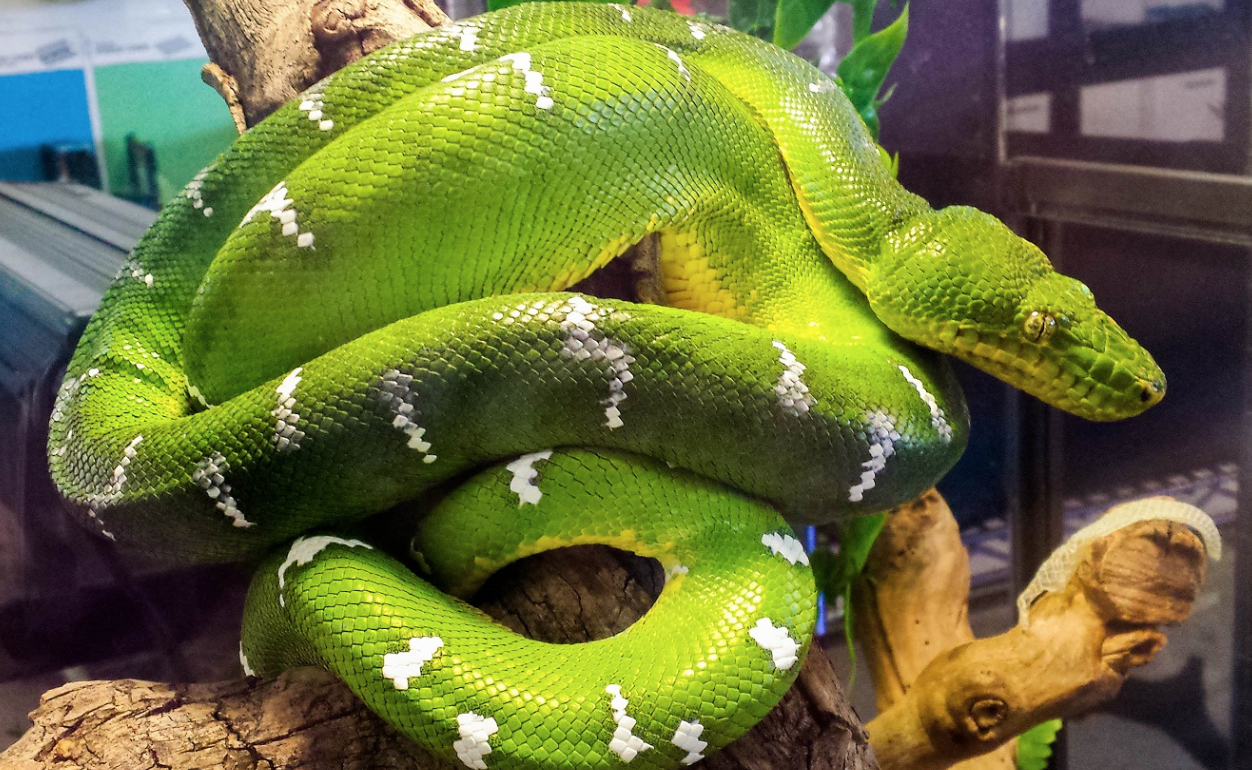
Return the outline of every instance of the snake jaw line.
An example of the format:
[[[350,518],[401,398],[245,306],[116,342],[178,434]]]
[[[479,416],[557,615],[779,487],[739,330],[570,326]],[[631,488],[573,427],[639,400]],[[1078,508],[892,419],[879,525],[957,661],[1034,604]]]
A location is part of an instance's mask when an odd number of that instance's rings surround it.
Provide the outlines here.
[[[1019,238],[995,218],[968,207],[951,207],[908,220],[885,238],[881,260],[868,275],[866,293],[877,315],[888,327],[905,338],[963,360],[1060,409],[1088,419],[1106,421],[1133,416],[1158,402],[1164,394],[1164,377],[1149,354],[1096,306],[1090,289],[1077,280],[1055,272],[1039,248]]]

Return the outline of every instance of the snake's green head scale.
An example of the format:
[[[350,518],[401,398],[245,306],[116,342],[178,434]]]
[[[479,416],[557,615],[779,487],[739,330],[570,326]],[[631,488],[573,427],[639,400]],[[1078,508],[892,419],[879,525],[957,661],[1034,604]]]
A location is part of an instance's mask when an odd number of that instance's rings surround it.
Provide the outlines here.
[[[1088,419],[1104,421],[1134,416],[1160,401],[1165,391],[1165,377],[1149,353],[1096,305],[1091,292],[1083,283],[1056,272],[1040,249],[1015,235],[998,219],[969,207],[951,207],[915,218],[887,236],[879,259],[866,275],[866,293],[876,314],[889,328],[907,339],[959,358],[1060,409]]]

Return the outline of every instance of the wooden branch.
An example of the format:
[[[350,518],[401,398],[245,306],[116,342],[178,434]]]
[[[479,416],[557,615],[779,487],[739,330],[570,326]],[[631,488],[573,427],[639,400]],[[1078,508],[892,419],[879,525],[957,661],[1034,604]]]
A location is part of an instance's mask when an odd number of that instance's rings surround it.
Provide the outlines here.
[[[224,97],[239,130],[255,124],[309,86],[351,62],[394,41],[448,23],[449,19],[432,0],[287,0],[283,2],[262,2],[258,0],[184,0],[193,18],[210,59],[201,77]]]
[[[855,627],[875,680],[881,714],[869,723],[872,746],[883,769],[938,770],[980,756],[960,768],[1013,767],[1012,738],[1051,718],[1075,716],[1114,697],[1131,668],[1147,664],[1166,641],[1158,626],[1185,620],[1206,573],[1205,551],[1200,539],[1187,527],[1170,521],[1142,521],[1090,542],[1082,550],[1076,570],[1063,590],[1046,594],[1031,607],[1029,626],[1018,626],[999,636],[975,640],[967,622],[969,562],[947,504],[933,491],[918,502],[895,511],[873,549],[864,576],[854,588]]]
[[[235,770],[301,770],[422,768],[426,770],[459,770],[463,766],[436,758],[392,730],[364,706],[333,676],[311,668],[286,673],[276,680],[174,685],[127,680],[70,684],[47,693],[32,717],[36,726],[0,756],[0,767],[16,770],[49,770],[70,764],[88,770],[108,768],[231,768]],[[527,560],[493,579],[483,606],[505,624],[551,640],[579,641],[619,631],[644,613],[664,580],[654,563],[600,546],[551,552]],[[830,663],[815,645],[797,682],[777,708],[741,740],[701,764],[711,770],[872,770],[875,766],[864,729],[846,703]]]

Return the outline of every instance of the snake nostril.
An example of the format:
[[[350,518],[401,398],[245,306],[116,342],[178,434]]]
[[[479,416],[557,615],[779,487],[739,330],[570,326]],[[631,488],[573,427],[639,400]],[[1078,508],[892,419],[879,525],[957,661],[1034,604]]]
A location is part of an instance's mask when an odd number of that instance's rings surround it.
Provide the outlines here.
[[[1153,397],[1153,389],[1149,387],[1142,387],[1140,390],[1140,400],[1145,403],[1152,401]]]

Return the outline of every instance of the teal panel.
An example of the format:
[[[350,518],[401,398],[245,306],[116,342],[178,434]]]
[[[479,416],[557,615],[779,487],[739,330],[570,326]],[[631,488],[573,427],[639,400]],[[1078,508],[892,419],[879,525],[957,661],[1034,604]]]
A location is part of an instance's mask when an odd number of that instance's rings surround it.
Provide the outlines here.
[[[95,72],[96,90],[104,141],[107,172],[111,191],[124,197],[135,194],[127,169],[126,135],[133,133],[138,141],[150,144],[155,150],[160,201],[166,201],[231,143],[236,133],[226,105],[217,93],[201,81],[199,72],[204,59],[178,61],[122,64],[98,68]]]

